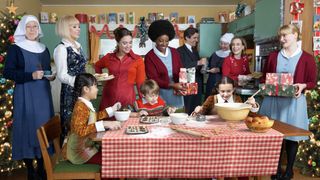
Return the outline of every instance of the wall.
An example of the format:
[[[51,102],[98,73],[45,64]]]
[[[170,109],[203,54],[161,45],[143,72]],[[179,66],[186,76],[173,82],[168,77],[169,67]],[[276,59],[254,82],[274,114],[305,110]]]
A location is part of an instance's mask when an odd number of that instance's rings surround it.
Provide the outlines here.
[[[313,1],[309,0],[301,0],[302,3],[304,3],[304,10],[302,14],[300,16],[300,20],[304,21],[303,22],[302,25],[302,31],[301,35],[302,39],[302,49],[311,54],[313,54],[312,44],[313,40],[312,39],[313,33],[312,29],[313,25],[313,18],[314,12]],[[289,24],[293,17],[290,13],[289,7],[290,9],[290,2],[291,4],[292,0],[286,0],[284,1],[285,5],[285,11],[284,16],[285,14],[284,24]]]
[[[147,6],[143,5],[131,6],[133,5],[127,6],[126,5],[120,6],[115,5],[109,6],[93,6],[87,5],[65,6],[57,5],[53,6],[49,6],[43,5],[42,7],[42,11],[49,12],[54,12],[61,16],[67,14],[85,13],[89,15],[92,14],[98,14],[114,12],[135,12],[135,22],[138,22],[139,17],[143,16],[147,17],[148,13],[153,12],[163,12],[165,17],[168,17],[171,12],[178,12],[179,16],[183,16],[187,17],[188,15],[192,15],[196,16],[196,22],[200,21],[201,17],[214,17],[217,22],[218,18],[218,12],[222,11],[229,12],[234,11],[236,7],[232,5],[227,6],[221,5],[217,6],[213,5],[192,6],[174,5],[165,5]]]
[[[15,0],[14,2],[14,6],[18,7],[16,12],[18,13],[16,14],[23,14],[23,13],[35,15],[37,17],[38,17],[40,10],[41,12],[41,7],[40,0]],[[6,12],[8,12],[9,11],[5,8],[10,5],[8,4],[9,0],[1,0],[0,3],[0,10]]]

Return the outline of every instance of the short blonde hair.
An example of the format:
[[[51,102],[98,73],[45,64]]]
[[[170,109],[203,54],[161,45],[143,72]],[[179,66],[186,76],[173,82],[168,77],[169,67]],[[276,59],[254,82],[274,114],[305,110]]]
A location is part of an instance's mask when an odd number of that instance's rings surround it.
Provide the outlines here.
[[[56,34],[62,38],[71,39],[69,27],[70,25],[77,24],[79,23],[78,19],[71,15],[67,15],[58,19],[55,30],[56,30]]]
[[[297,33],[297,40],[298,42],[301,38],[301,35],[299,29],[296,25],[290,24],[286,25],[284,25],[281,27],[280,28],[278,31],[278,36],[280,37],[281,35],[288,34],[293,34]]]

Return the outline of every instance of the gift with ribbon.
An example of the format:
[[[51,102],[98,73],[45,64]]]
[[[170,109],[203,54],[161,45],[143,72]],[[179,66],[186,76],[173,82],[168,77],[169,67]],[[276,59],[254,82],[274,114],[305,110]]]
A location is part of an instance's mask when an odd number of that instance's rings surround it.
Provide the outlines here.
[[[293,75],[290,73],[267,73],[266,76],[266,82],[265,84],[261,84],[259,85],[259,89],[261,89],[261,94],[268,96],[277,96],[294,97],[296,91],[294,86],[293,85]]]
[[[185,88],[187,90],[183,91],[179,90],[180,91],[174,91],[175,96],[176,95],[180,95],[184,96],[198,94],[198,85],[195,81],[195,78],[196,70],[193,66],[193,68],[180,68],[179,78],[179,82],[181,86]]]

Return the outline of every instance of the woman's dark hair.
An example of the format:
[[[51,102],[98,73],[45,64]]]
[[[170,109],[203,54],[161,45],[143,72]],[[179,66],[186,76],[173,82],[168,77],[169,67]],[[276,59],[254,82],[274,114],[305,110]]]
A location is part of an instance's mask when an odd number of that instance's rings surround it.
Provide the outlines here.
[[[119,27],[114,30],[115,40],[119,43],[121,39],[125,36],[129,36],[128,35],[132,37],[132,35],[131,30],[130,32],[127,28],[121,27]]]
[[[91,74],[87,73],[83,73],[78,75],[77,75],[75,79],[74,88],[74,100],[76,101],[78,97],[80,97],[82,95],[83,87],[88,86],[86,87],[90,87],[97,84],[97,79]]]
[[[235,83],[234,80],[226,76],[223,76],[220,81],[218,81],[215,85],[215,87],[212,91],[212,95],[218,94],[219,85],[222,84],[232,84],[233,87],[235,87]]]
[[[235,36],[235,38],[234,36],[230,42],[230,45],[229,45],[231,52],[229,52],[233,55],[234,55],[232,51],[232,46],[233,42],[235,39],[239,39],[244,47],[244,49],[242,51],[241,56],[246,55],[247,45],[246,41],[243,37]]]
[[[153,22],[152,22],[150,26],[149,25],[148,34],[149,38],[154,42],[158,39],[157,38],[163,35],[167,35],[169,37],[169,41],[173,39],[175,36],[175,31],[173,26],[172,23],[167,20],[157,20]]]
[[[184,32],[184,39],[186,39],[188,37],[189,38],[194,35],[194,34],[199,33],[198,29],[191,27],[187,28]]]

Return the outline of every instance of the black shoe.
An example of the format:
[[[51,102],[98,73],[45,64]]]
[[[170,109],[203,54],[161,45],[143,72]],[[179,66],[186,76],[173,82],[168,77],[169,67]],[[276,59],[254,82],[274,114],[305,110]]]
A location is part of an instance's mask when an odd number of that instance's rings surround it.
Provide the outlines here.
[[[281,180],[291,180],[293,177],[293,173],[287,173],[281,177]]]
[[[281,173],[277,173],[276,175],[272,175],[271,178],[271,180],[281,180]]]

